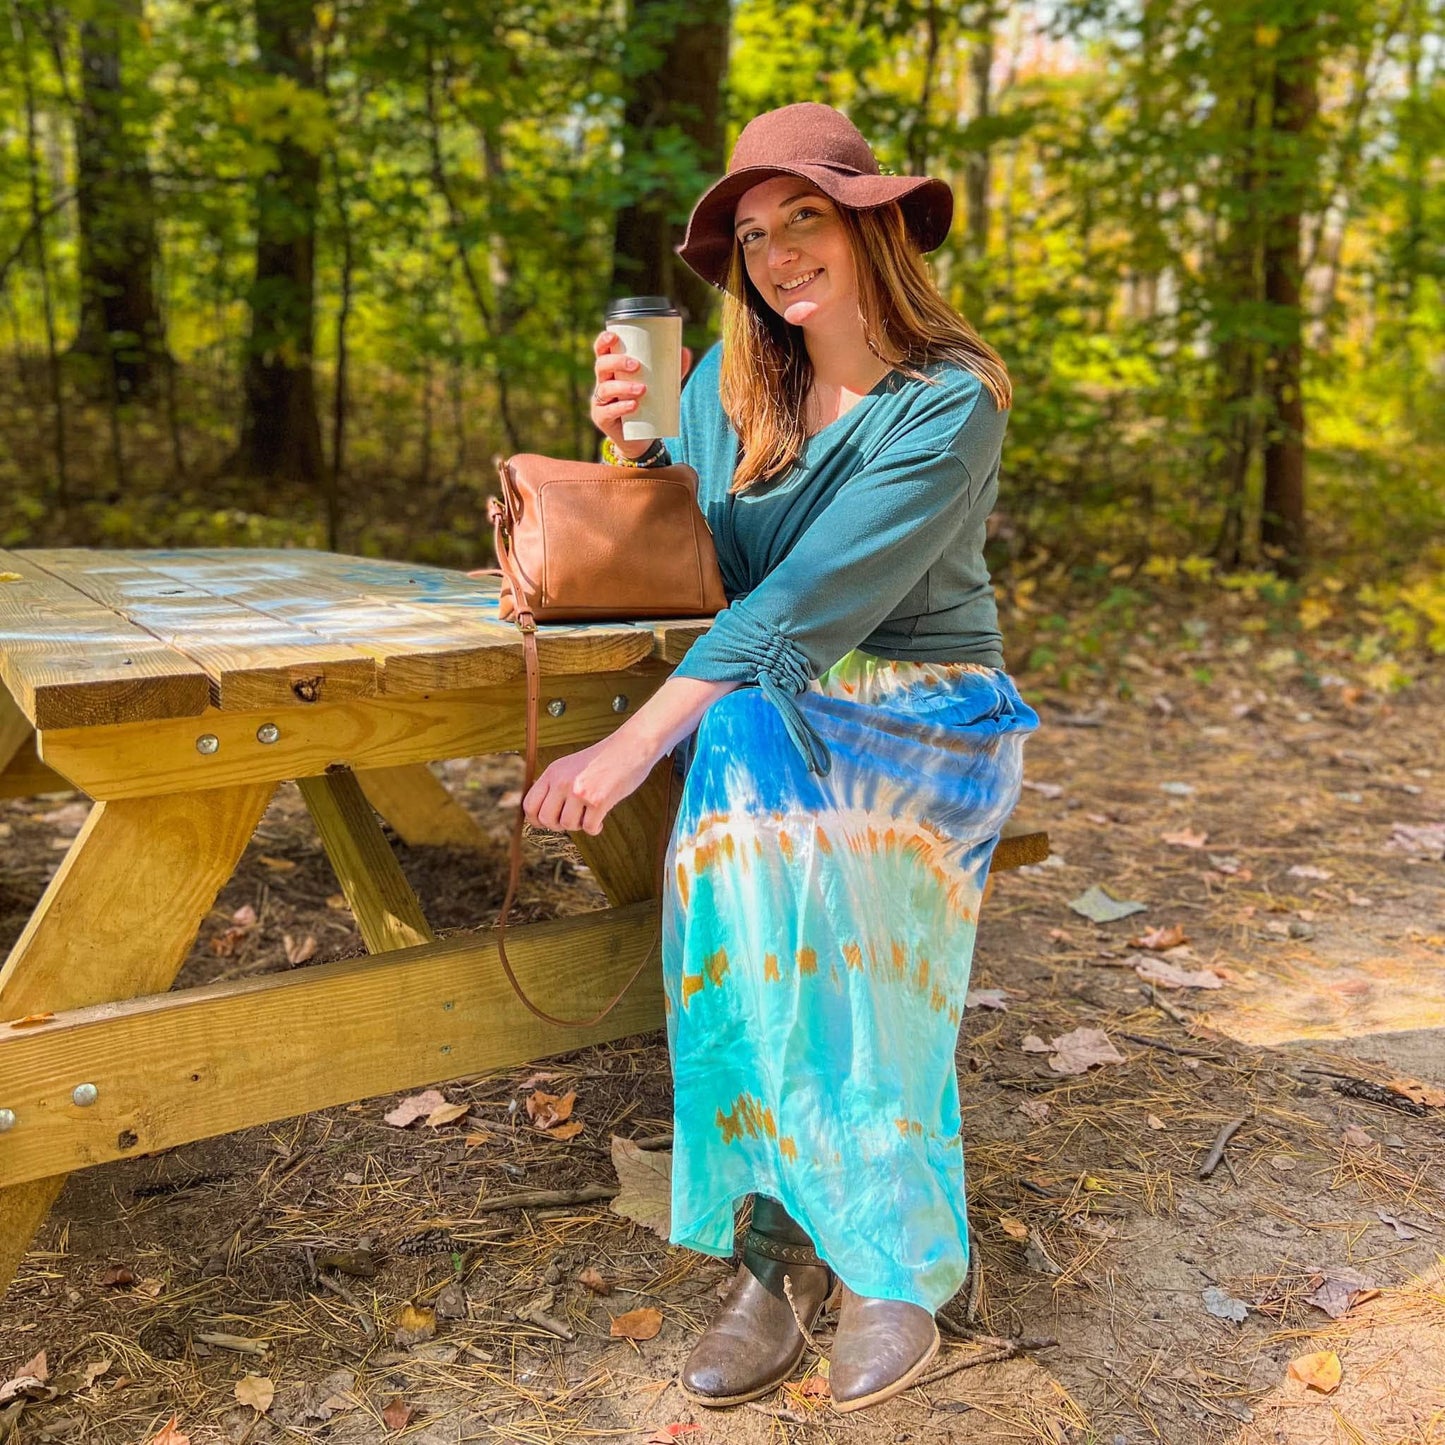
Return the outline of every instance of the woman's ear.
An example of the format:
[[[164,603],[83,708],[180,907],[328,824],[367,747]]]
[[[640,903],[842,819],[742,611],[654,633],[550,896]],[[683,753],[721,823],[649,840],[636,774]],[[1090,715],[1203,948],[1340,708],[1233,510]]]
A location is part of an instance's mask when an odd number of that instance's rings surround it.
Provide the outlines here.
[[[691,368],[693,354],[690,348],[684,346],[682,349],[681,376],[686,378]]]

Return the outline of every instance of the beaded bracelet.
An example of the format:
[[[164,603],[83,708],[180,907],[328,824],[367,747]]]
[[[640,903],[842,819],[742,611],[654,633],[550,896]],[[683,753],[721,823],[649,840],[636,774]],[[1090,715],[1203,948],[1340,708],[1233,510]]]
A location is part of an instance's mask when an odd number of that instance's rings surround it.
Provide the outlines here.
[[[665,446],[661,439],[654,439],[646,451],[636,458],[628,458],[623,454],[610,437],[604,437],[601,450],[603,462],[609,465],[624,467],[649,467],[669,464],[669,457]]]

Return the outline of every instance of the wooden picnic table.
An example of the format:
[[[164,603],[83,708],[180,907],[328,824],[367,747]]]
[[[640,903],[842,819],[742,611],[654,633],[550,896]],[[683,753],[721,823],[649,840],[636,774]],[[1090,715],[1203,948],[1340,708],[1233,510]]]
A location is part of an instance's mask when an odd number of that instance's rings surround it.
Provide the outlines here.
[[[431,773],[428,763],[521,749],[524,727],[523,653],[515,629],[498,619],[495,583],[445,569],[294,549],[118,550],[0,550],[0,799],[78,788],[94,805],[0,971],[0,1291],[2,1295],[70,1171],[396,1090],[434,1083],[661,1026],[661,969],[649,969],[607,1018],[590,1029],[563,1029],[534,1019],[505,984],[490,932],[437,941],[385,838],[378,814],[408,843],[485,848],[482,830]],[[203,920],[234,870],[278,784],[296,781],[363,936],[369,955],[240,981],[171,991]],[[509,929],[509,955],[524,986],[543,1007],[577,1016],[594,1012],[614,994],[656,937],[655,850],[667,803],[663,768],[592,837],[573,835],[610,904],[594,913]],[[657,688],[707,624],[692,621],[542,627],[544,757],[603,738]],[[995,870],[1045,857],[1044,835],[1023,833],[1000,844]]]

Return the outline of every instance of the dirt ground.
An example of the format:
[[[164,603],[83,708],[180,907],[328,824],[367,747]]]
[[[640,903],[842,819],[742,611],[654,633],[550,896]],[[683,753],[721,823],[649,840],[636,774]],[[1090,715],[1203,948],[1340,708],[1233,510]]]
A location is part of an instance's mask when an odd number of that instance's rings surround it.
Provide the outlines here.
[[[1386,699],[1304,666],[1262,671],[1248,656],[1127,660],[1132,697],[1024,690],[1042,714],[1020,816],[1050,831],[1050,862],[1000,879],[981,923],[971,1007],[958,1052],[979,1287],[949,1306],[943,1351],[928,1383],[875,1410],[839,1417],[826,1400],[825,1366],[810,1352],[792,1385],[755,1405],[717,1413],[692,1408],[675,1376],[729,1272],[726,1263],[681,1253],[601,1200],[501,1208],[516,1190],[615,1188],[611,1136],[665,1150],[672,1121],[667,1056],[660,1032],[439,1088],[466,1115],[437,1127],[387,1125],[392,1095],[89,1171],[72,1179],[0,1313],[0,1390],[43,1350],[49,1379],[0,1408],[0,1438],[131,1444],[174,1426],[193,1442],[500,1442],[1027,1441],[1108,1445],[1423,1445],[1445,1436],[1445,1096],[1389,1081],[1445,1087],[1445,782],[1438,682]],[[298,793],[282,789],[202,932],[182,985],[292,968],[362,950]],[[396,847],[404,868],[439,932],[490,924],[500,901],[512,760],[468,760],[439,771],[494,839],[490,857]],[[0,806],[0,948],[11,944],[84,816],[84,801],[56,796]],[[530,916],[595,908],[601,898],[564,843],[538,846],[526,896]],[[1066,1076],[1021,1043],[1102,1028],[1123,1060]],[[576,1095],[570,1140],[536,1129],[525,1101],[533,1091]],[[1094,924],[1069,907],[1092,884],[1146,908],[1121,922]],[[1330,1394],[1289,1377],[1291,1361],[1334,1354],[1343,1378]],[[658,1310],[661,1332],[642,1342],[611,1336],[613,1316]],[[1136,971],[1151,961],[1221,986],[1155,988]],[[1239,1120],[1214,1171],[1200,1177],[1213,1143]]]

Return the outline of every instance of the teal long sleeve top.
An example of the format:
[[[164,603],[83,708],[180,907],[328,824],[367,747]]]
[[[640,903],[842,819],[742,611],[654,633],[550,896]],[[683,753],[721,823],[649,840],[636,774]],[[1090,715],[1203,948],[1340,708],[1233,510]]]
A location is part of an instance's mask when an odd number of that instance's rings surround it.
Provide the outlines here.
[[[840,418],[807,440],[801,460],[782,477],[738,495],[729,494],[740,442],[719,401],[720,342],[702,357],[683,390],[679,437],[666,440],[671,459],[688,464],[699,474],[699,501],[714,538],[729,605],[678,665],[675,675],[759,685],[774,702],[813,772],[828,771],[828,751],[792,700],[816,677],[854,648],[883,658],[1004,665],[995,601],[983,555],[985,523],[996,501],[1001,447],[1007,419],[976,375],[950,361],[924,367],[925,381],[892,371]]]

